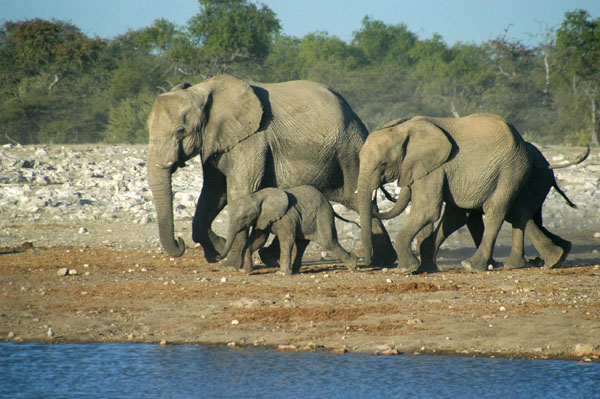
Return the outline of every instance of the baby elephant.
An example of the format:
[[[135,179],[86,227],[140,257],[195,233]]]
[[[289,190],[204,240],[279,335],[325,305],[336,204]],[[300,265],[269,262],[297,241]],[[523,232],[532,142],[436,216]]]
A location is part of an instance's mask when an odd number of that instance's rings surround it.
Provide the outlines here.
[[[285,190],[274,188],[266,188],[237,199],[229,204],[229,227],[223,256],[227,255],[237,234],[242,231],[252,227],[252,232],[244,251],[249,250],[253,252],[263,246],[271,232],[278,237],[280,248],[280,270],[284,275],[299,271],[303,253],[311,240],[317,241],[325,250],[333,252],[349,269],[355,269],[357,261],[355,255],[349,253],[342,248],[338,242],[334,219],[334,212],[328,200],[314,187],[304,185]],[[250,271],[251,265],[245,270]]]

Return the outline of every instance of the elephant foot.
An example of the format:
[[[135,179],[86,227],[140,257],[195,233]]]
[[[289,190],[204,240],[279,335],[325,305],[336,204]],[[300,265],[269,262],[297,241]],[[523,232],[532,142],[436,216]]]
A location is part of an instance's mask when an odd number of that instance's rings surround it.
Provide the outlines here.
[[[524,268],[528,266],[527,261],[522,257],[521,257],[517,259],[513,259],[509,258],[505,264],[504,267],[505,270],[509,270],[518,269]]]
[[[427,261],[425,262],[421,262],[420,266],[418,268],[414,273],[416,274],[429,273],[436,273],[440,271],[436,263],[432,261]]]
[[[281,267],[278,273],[282,274],[283,275],[290,275],[294,274],[293,268],[291,267]]]
[[[397,259],[397,257],[395,253],[390,253],[386,251],[387,252],[375,252],[372,258],[372,262],[370,263],[373,265],[390,265],[394,264]]]
[[[239,272],[240,270],[240,268],[238,266],[224,262],[222,262],[219,266],[219,270],[229,272]]]
[[[467,271],[474,272],[487,271],[488,269],[488,262],[483,262],[477,259],[473,259],[473,257],[466,259],[461,262],[462,267]]]
[[[353,255],[351,255],[350,258],[344,261],[345,266],[351,271],[355,270],[357,267],[357,257]]]
[[[229,256],[219,263],[219,270],[223,271],[234,272],[239,272],[243,266],[245,271],[245,265],[242,265],[242,264],[239,259],[233,259]],[[252,267],[251,264],[250,267]]]
[[[571,243],[567,242],[564,247],[559,247],[552,253],[544,257],[544,264],[543,269],[551,269],[565,260],[569,253],[571,248]]]
[[[270,248],[264,248],[264,247],[259,249],[258,253],[261,260],[267,267],[279,268],[279,265],[278,258],[273,252]]]
[[[218,262],[222,259],[220,253],[216,251],[212,245],[202,245],[202,247],[206,261],[209,263],[216,263]]]
[[[397,271],[408,275],[417,272],[420,266],[419,260],[413,255],[410,255],[406,257],[401,257],[399,256],[398,260],[398,264]]]

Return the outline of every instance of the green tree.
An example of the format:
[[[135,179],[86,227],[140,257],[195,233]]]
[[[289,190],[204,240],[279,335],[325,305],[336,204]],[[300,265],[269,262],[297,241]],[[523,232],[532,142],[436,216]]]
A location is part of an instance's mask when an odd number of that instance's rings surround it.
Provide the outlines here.
[[[191,41],[200,49],[205,57],[216,59],[222,62],[231,62],[242,59],[264,59],[268,54],[275,35],[281,30],[280,24],[274,12],[265,5],[259,6],[246,0],[199,0],[200,8],[200,13],[190,19],[187,26]]]
[[[600,97],[600,18],[592,19],[587,11],[578,10],[565,13],[565,18],[556,34],[556,41],[557,55],[560,61],[562,76],[569,81],[573,92],[582,91],[589,102],[589,119],[591,127],[591,135],[590,144],[598,146],[600,139],[599,105]]]
[[[410,51],[418,40],[417,36],[408,30],[407,26],[403,24],[393,25],[387,25],[381,21],[371,19],[368,15],[362,19],[362,29],[353,33],[353,37],[352,44],[364,53],[370,64],[375,65],[390,65],[400,69],[405,68],[411,65],[413,61],[410,55]]]
[[[35,19],[18,22],[5,22],[0,29],[0,112],[0,140],[14,140],[26,144],[49,139],[52,134],[57,132],[60,120],[66,127],[65,140],[74,140],[93,137],[97,127],[95,117],[89,118],[90,89],[77,84],[79,78],[95,68],[106,44],[103,40],[91,39],[81,33],[77,27],[61,21],[49,21]]]

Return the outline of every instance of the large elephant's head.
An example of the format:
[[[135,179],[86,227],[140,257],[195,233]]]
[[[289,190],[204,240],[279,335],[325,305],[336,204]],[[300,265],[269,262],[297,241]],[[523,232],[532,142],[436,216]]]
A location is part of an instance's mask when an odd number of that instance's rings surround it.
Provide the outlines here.
[[[193,86],[181,85],[169,92],[158,96],[155,101],[148,119],[149,141],[147,169],[149,181],[156,207],[161,245],[170,256],[181,256],[185,249],[182,239],[174,240],[173,210],[171,184],[171,174],[186,161],[199,153],[204,163],[215,154],[227,151],[259,129],[263,113],[262,105],[249,84],[232,76],[222,75]]]
[[[231,248],[237,233],[248,229],[251,227],[261,230],[267,231],[271,226],[275,222],[285,215],[290,203],[288,196],[285,191],[275,188],[266,188],[259,191],[234,200],[229,205],[229,224],[226,243],[223,252],[222,256],[226,256]]]
[[[400,187],[409,186],[415,181],[425,176],[434,170],[442,166],[449,158],[452,150],[452,143],[444,131],[430,122],[416,119],[409,120],[401,119],[387,124],[382,128],[370,134],[367,138],[360,152],[360,168],[358,182],[358,199],[361,224],[361,235],[366,263],[370,264],[372,253],[372,238],[371,231],[374,191],[381,185],[396,180]],[[399,214],[398,208],[406,206],[407,201],[398,201],[391,213]]]

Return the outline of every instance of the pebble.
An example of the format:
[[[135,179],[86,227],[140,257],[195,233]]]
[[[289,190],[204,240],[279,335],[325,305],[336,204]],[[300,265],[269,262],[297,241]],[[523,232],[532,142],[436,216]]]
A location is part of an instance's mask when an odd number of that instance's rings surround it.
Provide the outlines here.
[[[60,276],[67,276],[69,273],[69,269],[65,267],[66,268],[61,268],[57,271],[57,275]]]

